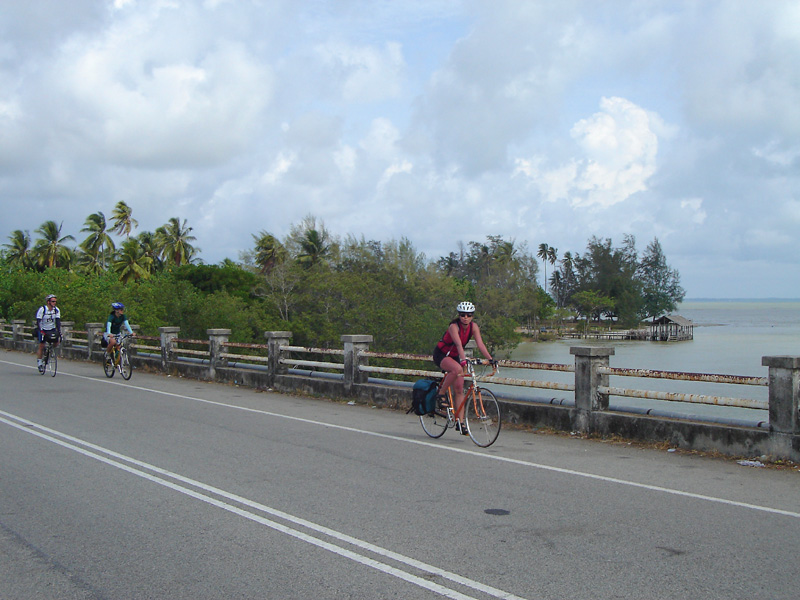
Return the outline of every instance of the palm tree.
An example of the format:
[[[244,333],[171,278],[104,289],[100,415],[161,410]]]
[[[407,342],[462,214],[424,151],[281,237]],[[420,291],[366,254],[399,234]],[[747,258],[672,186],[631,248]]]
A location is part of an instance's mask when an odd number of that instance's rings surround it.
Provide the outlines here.
[[[151,272],[160,270],[163,265],[160,256],[157,237],[153,232],[147,231],[142,232],[135,238],[142,249],[144,256],[148,257],[152,260],[150,270]]]
[[[541,243],[537,253],[537,257],[541,259],[543,263],[544,267],[544,271],[545,293],[547,290],[547,278],[546,265],[549,260],[549,252],[550,248],[547,243]]]
[[[72,257],[72,251],[64,243],[68,241],[75,241],[73,235],[61,236],[61,231],[63,224],[56,224],[53,220],[48,220],[41,225],[35,232],[43,237],[37,240],[33,250],[36,262],[40,266],[46,268],[59,267],[57,266],[69,267]]]
[[[147,255],[143,247],[138,240],[129,238],[122,245],[116,259],[113,264],[114,271],[119,275],[120,279],[123,283],[128,283],[131,279],[136,280],[149,277],[153,266],[153,258]]]
[[[131,231],[138,226],[138,221],[132,218],[132,208],[123,201],[119,201],[116,205],[112,213],[113,226],[111,230],[119,235],[124,235],[129,238]]]
[[[275,266],[283,262],[287,256],[287,252],[285,248],[274,236],[267,232],[262,230],[258,236],[253,235],[255,242],[255,262],[259,266],[261,273],[265,275],[270,273]]]
[[[495,260],[500,264],[506,266],[513,264],[516,260],[517,250],[514,239],[511,241],[502,241],[497,247],[495,253]]]
[[[186,220],[181,224],[179,218],[171,217],[167,224],[158,228],[155,233],[158,247],[161,255],[165,261],[172,263],[178,266],[185,264],[191,263],[195,255],[200,250],[193,246],[190,242],[195,241],[195,237],[190,235],[192,228],[187,226]]]
[[[19,266],[25,268],[29,268],[33,266],[33,258],[31,252],[31,238],[29,232],[20,230],[15,230],[8,238],[11,243],[2,245],[7,248],[6,257],[10,264]]]
[[[555,297],[557,307],[560,308],[564,306],[564,279],[562,273],[556,270],[551,274],[550,281],[550,287],[551,291]]]
[[[331,249],[328,240],[327,232],[324,229],[321,233],[315,229],[308,229],[300,240],[300,253],[297,260],[309,268],[323,261],[329,254]]]
[[[547,251],[547,261],[552,265],[550,266],[555,266],[557,259],[557,254],[558,250],[554,247],[550,246]]]
[[[571,251],[566,251],[563,256],[561,260],[562,268],[566,271],[571,271],[573,268],[573,257]]]
[[[77,256],[77,261],[80,266],[80,270],[85,273],[95,275],[102,274],[105,270],[105,261],[108,256],[108,253],[104,252],[102,254],[83,251]]]
[[[104,270],[106,265],[105,256],[107,251],[113,251],[115,248],[114,242],[108,234],[105,216],[102,212],[98,212],[88,216],[85,222],[85,227],[80,230],[83,232],[88,232],[89,236],[79,245],[87,254],[94,258],[94,262],[98,264],[101,270]]]

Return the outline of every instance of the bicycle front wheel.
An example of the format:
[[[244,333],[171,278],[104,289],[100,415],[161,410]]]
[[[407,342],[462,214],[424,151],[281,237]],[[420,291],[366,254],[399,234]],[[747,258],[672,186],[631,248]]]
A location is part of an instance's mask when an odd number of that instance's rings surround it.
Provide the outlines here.
[[[494,394],[486,388],[477,388],[469,399],[466,410],[466,419],[469,435],[473,442],[478,446],[487,447],[494,443],[499,435],[501,424],[501,420],[499,404]]]
[[[109,378],[113,377],[116,369],[114,364],[112,355],[106,352],[103,358],[103,363],[105,375]]]
[[[47,364],[47,369],[51,376],[55,378],[57,371],[57,366],[58,360],[57,355],[55,349],[52,349],[49,354],[49,358]]]
[[[50,356],[49,355],[49,347],[45,346],[42,356],[42,364],[39,370],[40,375],[44,375],[47,370]]]
[[[121,352],[119,369],[123,379],[128,380],[132,377],[132,368],[130,362],[129,356],[127,351],[123,350]]]

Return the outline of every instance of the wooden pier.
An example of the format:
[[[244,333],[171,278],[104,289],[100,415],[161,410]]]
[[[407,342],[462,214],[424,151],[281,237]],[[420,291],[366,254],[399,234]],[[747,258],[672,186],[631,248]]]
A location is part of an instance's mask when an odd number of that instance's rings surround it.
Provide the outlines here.
[[[561,338],[568,339],[624,340],[653,341],[687,341],[693,339],[693,322],[678,315],[666,315],[656,320],[645,328],[622,330],[598,330],[583,332],[573,331],[562,334]]]

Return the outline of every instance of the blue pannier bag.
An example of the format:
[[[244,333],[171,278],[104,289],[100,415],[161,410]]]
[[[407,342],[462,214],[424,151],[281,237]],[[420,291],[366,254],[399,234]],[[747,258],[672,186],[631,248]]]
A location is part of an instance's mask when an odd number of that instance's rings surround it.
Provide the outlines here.
[[[423,415],[431,413],[435,410],[438,391],[438,382],[433,380],[426,379],[422,379],[415,382],[412,389],[412,403],[411,407],[406,414],[413,412],[417,415]]]

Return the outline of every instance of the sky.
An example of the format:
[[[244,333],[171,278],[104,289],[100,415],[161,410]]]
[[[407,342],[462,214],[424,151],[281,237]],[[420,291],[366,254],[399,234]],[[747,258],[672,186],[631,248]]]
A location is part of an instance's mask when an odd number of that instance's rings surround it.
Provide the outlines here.
[[[407,238],[432,261],[467,243],[498,235],[535,253],[542,242],[563,252],[582,253],[593,235],[621,246],[626,233],[634,236],[640,253],[656,237],[689,298],[800,298],[800,2],[793,0],[551,0],[27,0],[0,0],[0,244],[17,228],[32,233],[48,219],[82,242],[85,217],[100,210],[109,220],[117,201],[131,206],[140,231],[152,231],[175,216],[192,227],[203,263],[214,264],[253,248],[253,235],[265,231],[281,238],[310,214],[336,236],[387,242]]]

